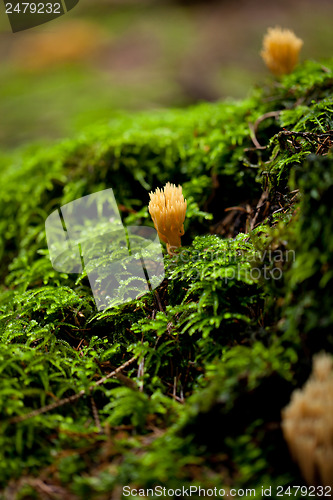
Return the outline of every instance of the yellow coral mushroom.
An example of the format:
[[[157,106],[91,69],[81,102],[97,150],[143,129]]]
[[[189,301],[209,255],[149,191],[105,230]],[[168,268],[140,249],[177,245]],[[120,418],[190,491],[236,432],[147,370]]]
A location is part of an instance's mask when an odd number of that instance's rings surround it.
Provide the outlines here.
[[[299,54],[301,48],[303,44],[303,41],[295,35],[293,31],[277,27],[275,28],[269,28],[263,40],[263,48],[261,52],[261,56],[269,69],[273,74],[278,76],[292,72],[298,62]]]
[[[148,209],[151,216],[160,239],[167,244],[167,250],[170,255],[173,255],[172,250],[181,246],[181,237],[184,233],[184,227],[183,225],[185,218],[187,203],[182,193],[182,188],[179,184],[178,188],[175,185],[168,182],[161,191],[158,187],[155,192],[149,193],[150,199]]]
[[[304,477],[309,485],[322,486],[333,488],[333,372],[333,363],[331,355],[322,353],[314,357],[313,372],[302,390],[296,390],[292,395],[291,401],[282,413],[282,430],[294,460],[298,463]]]

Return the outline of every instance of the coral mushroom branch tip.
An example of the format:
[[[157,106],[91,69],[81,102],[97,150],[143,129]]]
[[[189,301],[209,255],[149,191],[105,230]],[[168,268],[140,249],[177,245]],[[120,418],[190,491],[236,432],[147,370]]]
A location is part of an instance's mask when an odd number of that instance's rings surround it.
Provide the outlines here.
[[[149,192],[150,201],[148,207],[148,209],[153,221],[159,237],[163,242],[167,244],[167,250],[170,256],[174,254],[172,250],[181,246],[181,237],[184,233],[184,223],[187,207],[187,203],[182,193],[182,187],[168,182],[163,189],[158,188],[153,192]]]

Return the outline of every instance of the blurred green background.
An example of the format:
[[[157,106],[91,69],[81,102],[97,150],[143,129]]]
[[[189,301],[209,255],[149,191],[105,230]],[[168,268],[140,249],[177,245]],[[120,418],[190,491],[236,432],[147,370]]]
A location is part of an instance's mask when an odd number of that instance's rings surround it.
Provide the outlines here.
[[[265,0],[174,1],[150,0],[80,0],[80,4],[67,14],[47,24],[23,32],[12,34],[3,3],[0,3],[0,149],[5,150],[33,141],[43,142],[73,135],[93,123],[110,121],[125,111],[179,107],[205,100],[212,101],[227,97],[245,97],[252,85],[261,83],[269,75],[259,55],[263,36],[267,27],[279,25],[291,29],[304,40],[301,59],[324,59],[333,56],[333,39],[332,34],[333,0],[284,0],[272,2]]]

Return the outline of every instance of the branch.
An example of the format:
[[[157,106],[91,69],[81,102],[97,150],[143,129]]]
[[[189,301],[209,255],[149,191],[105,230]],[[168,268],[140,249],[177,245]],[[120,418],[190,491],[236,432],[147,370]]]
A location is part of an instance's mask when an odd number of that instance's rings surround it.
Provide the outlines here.
[[[90,386],[87,391],[83,389],[79,392],[73,395],[50,404],[26,414],[12,418],[9,422],[12,423],[18,423],[50,411],[54,409],[76,401],[89,392],[91,392],[97,387],[101,385],[110,378],[114,377],[121,371],[126,368],[136,360],[137,356],[132,357],[132,358],[116,369]]]

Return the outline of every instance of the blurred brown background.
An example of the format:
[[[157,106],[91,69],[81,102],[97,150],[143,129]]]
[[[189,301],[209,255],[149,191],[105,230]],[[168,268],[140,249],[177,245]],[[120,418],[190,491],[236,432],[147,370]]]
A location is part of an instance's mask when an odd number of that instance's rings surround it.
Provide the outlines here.
[[[270,2],[266,0],[164,1],[156,0],[81,0],[78,6],[67,14],[47,24],[12,35],[3,3],[0,4],[0,60],[1,64],[0,95],[0,148],[7,149],[32,141],[43,141],[72,135],[93,123],[104,123],[126,111],[185,106],[199,101],[246,96],[253,85],[262,83],[269,75],[259,55],[263,36],[268,26],[279,26],[292,29],[304,42],[301,54],[301,60],[312,58],[322,60],[333,56],[333,38],[332,34],[333,0],[285,0]]]

